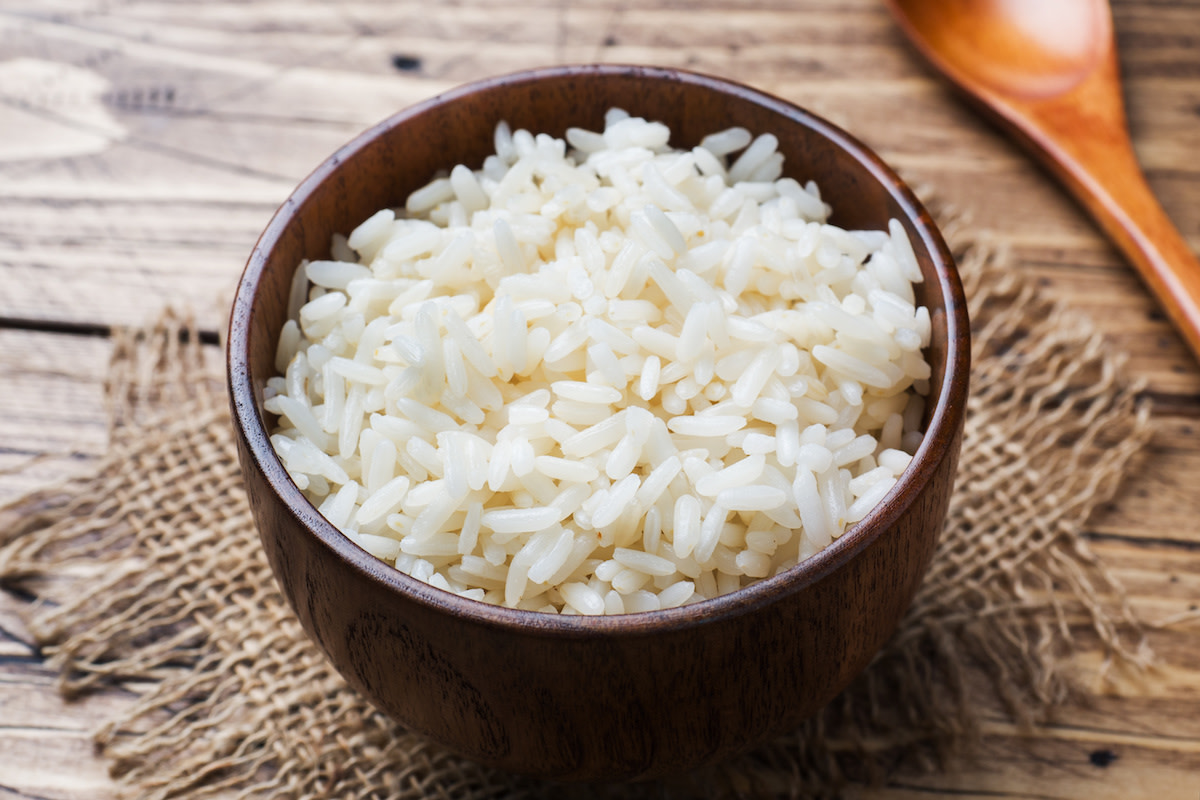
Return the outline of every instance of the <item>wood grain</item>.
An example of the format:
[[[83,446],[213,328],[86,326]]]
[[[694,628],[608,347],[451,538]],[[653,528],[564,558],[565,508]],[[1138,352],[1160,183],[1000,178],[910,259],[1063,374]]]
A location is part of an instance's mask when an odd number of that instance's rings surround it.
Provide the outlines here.
[[[107,416],[104,405],[103,381],[111,348],[107,338],[46,333],[15,329],[0,329],[0,373],[3,389],[0,393],[0,502],[73,474],[81,474],[94,459],[102,455],[107,444]]]
[[[215,297],[231,288],[260,230],[292,186],[336,147],[392,111],[466,80],[530,66],[596,60],[686,66],[741,80],[799,103],[854,131],[891,163],[990,230],[1049,293],[1084,312],[1105,330],[1132,378],[1146,380],[1159,431],[1116,498],[1090,525],[1089,543],[1126,585],[1132,605],[1151,620],[1188,610],[1200,593],[1200,369],[1136,276],[1076,205],[999,133],[966,110],[915,56],[876,0],[720,0],[623,2],[619,0],[467,0],[454,4],[361,1],[329,5],[308,0],[106,3],[99,0],[7,0],[0,9],[0,470],[0,499],[86,468],[105,448],[102,378],[109,350],[98,329],[151,319],[164,303],[192,306],[207,329],[216,331],[223,312]],[[996,725],[976,758],[935,777],[899,772],[869,798],[1006,797],[1195,799],[1200,791],[1200,640],[1195,623],[1150,635],[1164,664],[1143,679],[1102,687],[1032,735]],[[1200,3],[1195,0],[1114,1],[1114,23],[1133,145],[1153,190],[1194,251],[1200,247],[1200,58]],[[62,704],[19,622],[20,599],[0,592],[0,797],[107,798],[116,794],[85,733],[132,697]],[[45,84],[6,71],[19,58],[75,70]],[[1099,662],[1098,640],[1084,627],[1078,631],[1079,665],[1085,670]],[[1090,756],[1106,751],[1117,758],[1098,767]]]

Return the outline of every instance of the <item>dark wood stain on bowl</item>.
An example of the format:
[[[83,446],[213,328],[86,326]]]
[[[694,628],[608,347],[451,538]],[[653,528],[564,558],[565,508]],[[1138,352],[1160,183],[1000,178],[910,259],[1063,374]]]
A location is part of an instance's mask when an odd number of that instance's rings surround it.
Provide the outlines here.
[[[507,741],[488,700],[454,665],[452,661],[437,650],[435,643],[415,633],[402,620],[388,614],[367,612],[360,615],[347,625],[344,636],[346,649],[353,667],[344,674],[352,684],[362,687],[385,685],[403,672],[409,690],[403,699],[407,707],[401,712],[405,718],[421,718],[436,714],[448,724],[468,724],[471,729],[454,732],[457,737],[468,737],[479,745],[477,757],[483,760],[494,760],[505,756]],[[421,665],[419,669],[412,670],[413,663]]]
[[[561,779],[635,779],[676,771],[727,757],[798,724],[828,701],[868,664],[908,606],[934,551],[950,495],[965,413],[969,351],[966,308],[951,257],[929,216],[889,168],[850,136],[807,112],[745,87],[690,73],[648,67],[557,67],[466,86],[401,112],[345,146],[304,181],[267,227],[248,262],[231,317],[229,355],[231,397],[245,478],[267,557],[302,624],[339,670],[384,712],[460,752],[503,769]],[[600,128],[605,110],[613,106],[668,123],[676,146],[690,146],[712,131],[734,124],[777,135],[791,177],[816,180],[841,226],[881,228],[894,216],[909,230],[925,277],[920,299],[930,307],[935,333],[928,354],[934,368],[926,441],[900,485],[869,517],[820,554],[782,575],[716,600],[665,612],[604,618],[559,617],[488,606],[444,593],[374,560],[333,529],[296,489],[271,448],[261,405],[293,270],[301,258],[327,258],[332,233],[346,233],[379,208],[396,205],[440,170],[461,163],[477,166],[490,151],[496,122],[561,135],[568,126]]]

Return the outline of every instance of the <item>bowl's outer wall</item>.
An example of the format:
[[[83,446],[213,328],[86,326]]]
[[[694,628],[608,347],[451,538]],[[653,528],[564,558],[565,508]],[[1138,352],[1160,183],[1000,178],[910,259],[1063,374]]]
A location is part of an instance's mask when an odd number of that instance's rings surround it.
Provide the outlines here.
[[[810,127],[824,125],[786,109],[713,89],[697,76],[664,77],[659,70],[559,70],[537,82],[501,78],[446,105],[430,102],[397,116],[345,148],[307,180],[271,223],[251,258],[231,323],[231,385],[247,488],[268,558],[284,593],[308,632],[351,683],[391,716],[468,756],[514,771],[568,779],[636,778],[675,771],[732,754],[802,721],[844,688],[881,647],[908,606],[933,553],[952,489],[966,396],[967,317],[949,255],[928,218],[916,225],[911,197],[872,159],[857,159]],[[327,258],[332,233],[347,233],[378,208],[401,205],[407,194],[433,177],[431,165],[478,164],[492,151],[492,131],[498,122],[561,136],[568,124],[600,130],[605,110],[614,106],[670,124],[675,146],[691,146],[707,133],[734,124],[778,136],[789,176],[817,181],[840,226],[880,228],[893,216],[906,223],[926,276],[924,300],[937,320],[951,319],[951,341],[941,334],[930,347],[935,388],[944,380],[948,351],[957,359],[955,386],[934,437],[927,437],[915,486],[892,494],[869,518],[891,523],[879,534],[837,543],[822,565],[764,596],[727,602],[711,619],[698,607],[678,624],[630,623],[631,617],[595,621],[596,629],[564,627],[553,617],[513,627],[397,572],[368,558],[330,528],[293,486],[252,420],[261,420],[262,387],[274,371],[274,351],[294,267],[303,258]],[[246,364],[241,364],[233,349],[244,348]]]

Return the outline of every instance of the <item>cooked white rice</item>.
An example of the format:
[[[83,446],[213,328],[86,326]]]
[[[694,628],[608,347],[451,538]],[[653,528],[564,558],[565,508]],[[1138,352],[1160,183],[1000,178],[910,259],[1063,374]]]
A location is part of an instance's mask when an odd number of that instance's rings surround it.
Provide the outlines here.
[[[928,311],[915,305],[913,283],[922,280],[910,243],[898,221],[885,231],[846,231],[824,222],[829,212],[816,187],[785,176],[775,137],[735,128],[714,133],[693,150],[671,150],[666,126],[612,110],[602,133],[571,129],[564,140],[498,125],[495,151],[477,172],[461,165],[411,195],[403,210],[384,209],[333,243],[333,260],[301,263],[264,407],[281,418],[271,440],[292,478],[326,517],[363,549],[422,581],[472,599],[550,613],[602,614],[657,610],[710,598],[787,569],[826,546],[869,512],[891,489],[915,452],[930,368],[921,354],[931,335]]]

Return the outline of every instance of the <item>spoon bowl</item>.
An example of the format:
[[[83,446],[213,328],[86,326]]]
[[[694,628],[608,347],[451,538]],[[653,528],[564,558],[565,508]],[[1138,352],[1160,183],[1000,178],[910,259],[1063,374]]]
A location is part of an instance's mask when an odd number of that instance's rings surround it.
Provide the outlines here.
[[[1087,78],[1100,64],[1106,53],[1105,42],[1112,38],[1111,21],[1104,3],[1093,0],[1060,0],[1051,4],[1040,0],[992,0],[986,3],[947,4],[936,0],[902,0],[894,5],[902,9],[913,29],[921,33],[946,64],[965,79],[1007,95],[1034,98],[1052,96],[1066,92]],[[980,24],[980,9],[986,9],[988,24]]]
[[[1107,0],[966,0],[955,4],[936,0],[886,0],[903,31],[928,60],[984,112],[1034,154],[1085,207],[1134,266],[1196,356],[1200,359],[1200,262],[1156,200],[1141,171],[1127,132],[1111,13]]]

